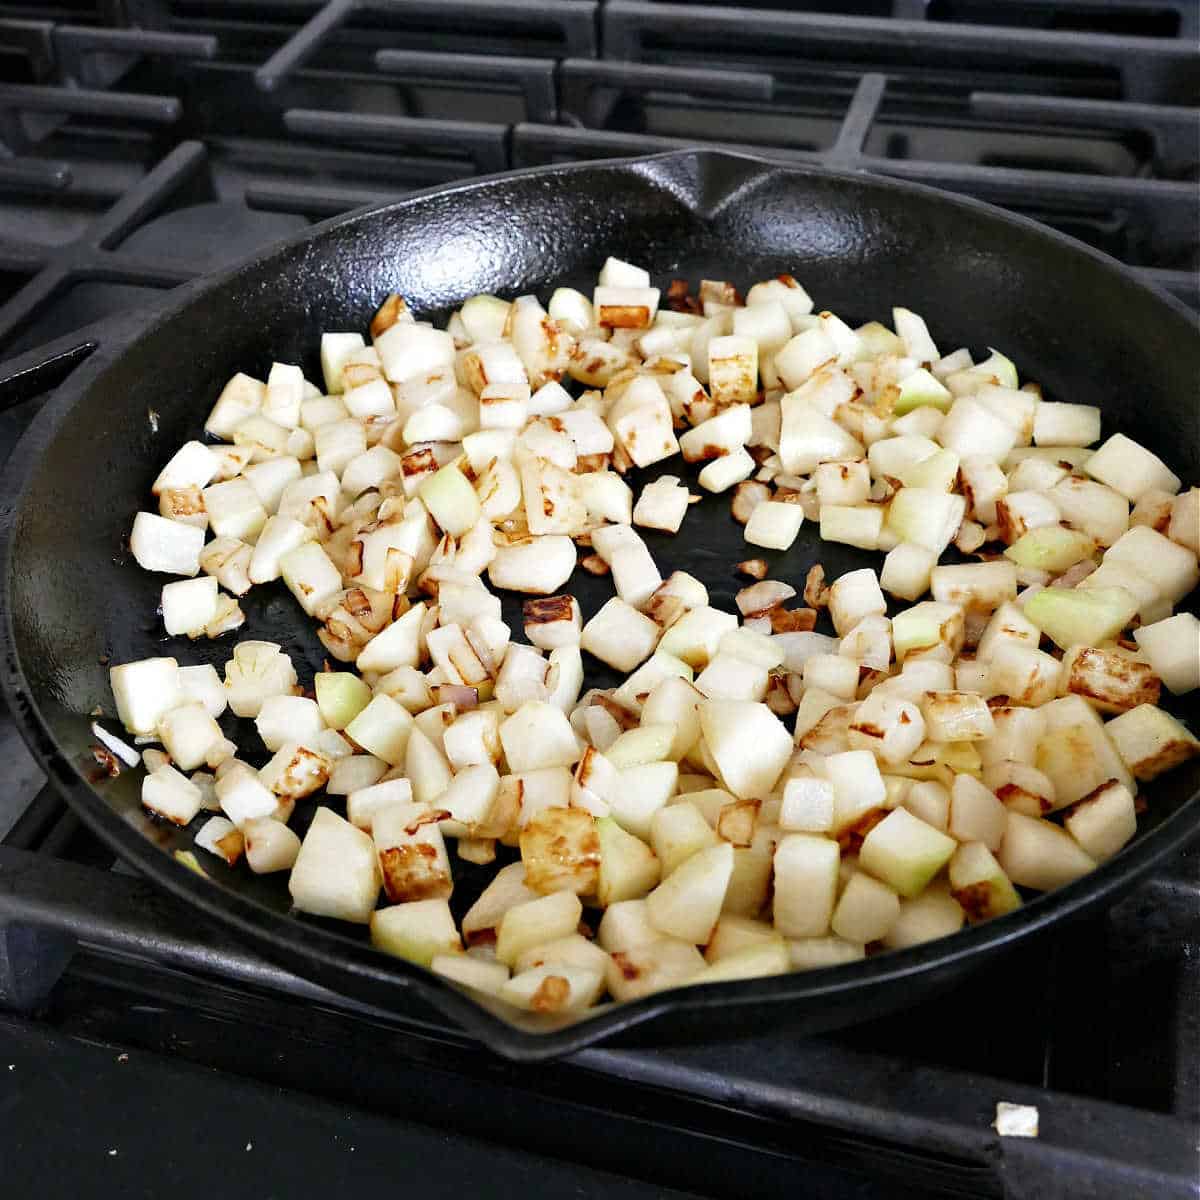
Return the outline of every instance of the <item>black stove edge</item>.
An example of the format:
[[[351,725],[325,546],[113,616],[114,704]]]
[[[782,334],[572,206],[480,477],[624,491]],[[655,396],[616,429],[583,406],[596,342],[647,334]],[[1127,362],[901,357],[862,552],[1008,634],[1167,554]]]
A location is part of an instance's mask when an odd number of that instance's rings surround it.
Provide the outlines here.
[[[18,1101],[5,1118],[5,1194],[36,1196],[41,1200],[74,1200],[81,1196],[158,1196],[168,1189],[177,1200],[199,1200],[372,1194],[404,1177],[419,1185],[423,1200],[491,1200],[519,1196],[589,1200],[699,1200],[697,1193],[644,1182],[607,1170],[534,1153],[517,1146],[373,1112],[367,1105],[347,1104],[208,1069],[173,1055],[153,1053],[69,1034],[0,1013],[0,1094]],[[50,1146],[71,1147],[50,1164],[44,1152]]]
[[[992,1169],[1004,1181],[1005,1195],[1017,1198],[1069,1193],[1045,1189],[1049,1181],[1070,1182],[1071,1193],[1099,1197],[1194,1197],[1200,1162],[1193,1128],[1172,1117],[969,1073],[927,1067],[895,1057],[858,1052],[824,1041],[819,1056],[803,1053],[812,1041],[778,1037],[739,1042],[649,1050],[593,1049],[577,1053],[569,1062],[599,1075],[677,1093],[766,1118],[816,1125],[935,1158],[952,1157]],[[259,959],[142,880],[0,846],[0,893],[8,924],[0,946],[0,985],[5,978],[3,949],[8,946],[19,976],[21,939],[39,936],[51,963],[64,970],[76,945],[120,954],[352,1013],[412,1037],[473,1047],[467,1036],[445,1026],[427,1025],[349,1001]],[[1039,1139],[999,1138],[990,1127],[997,1101],[1036,1105],[1042,1119]],[[25,979],[25,992],[0,998],[9,1007],[35,1008],[40,1002],[34,983],[53,986],[45,971],[39,980]],[[769,1077],[747,1074],[747,1063],[770,1063]]]

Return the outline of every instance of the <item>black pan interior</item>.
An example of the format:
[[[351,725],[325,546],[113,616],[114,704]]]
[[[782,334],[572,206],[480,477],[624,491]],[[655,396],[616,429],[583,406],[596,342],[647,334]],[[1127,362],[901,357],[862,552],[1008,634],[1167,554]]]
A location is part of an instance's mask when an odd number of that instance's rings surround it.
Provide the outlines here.
[[[191,877],[152,847],[188,848],[193,835],[146,819],[138,803],[139,771],[93,787],[87,784],[90,712],[112,709],[105,664],[170,652],[184,662],[225,663],[229,643],[164,638],[156,612],[162,580],[139,571],[123,542],[160,466],[181,442],[196,435],[223,382],[237,369],[264,377],[272,360],[302,362],[309,378],[320,379],[315,350],[324,329],[364,329],[382,297],[399,290],[422,316],[440,320],[470,293],[541,293],[564,281],[588,289],[609,253],[646,265],[663,287],[672,278],[730,278],[741,286],[787,270],[818,300],[853,322],[888,317],[893,303],[920,310],[943,349],[1000,347],[1054,399],[1100,404],[1110,431],[1124,430],[1159,454],[1189,483],[1200,479],[1197,390],[1200,344],[1193,319],[1102,257],[1019,219],[915,187],[841,175],[779,168],[737,157],[700,153],[530,172],[448,189],[325,225],[304,239],[270,251],[218,280],[202,282],[155,324],[125,344],[106,344],[45,409],[8,468],[7,686],[36,750],[88,821],[142,867],[313,977],[384,1002],[413,980],[509,1053],[543,1053],[421,974],[354,944],[352,929],[278,919],[289,910],[284,876],[258,877],[200,854],[217,888]],[[697,1034],[728,1025],[730,1012],[828,1027],[900,999],[898,975],[928,978],[1120,886],[1200,822],[1200,763],[1155,783],[1139,840],[1104,871],[1001,922],[928,947],[846,968],[679,995],[690,1016],[672,1022]],[[748,553],[724,499],[708,499],[689,513],[680,538],[648,538],[662,569],[688,569],[705,580],[718,605],[729,607],[740,584],[731,567]],[[282,587],[256,589],[242,602],[249,620],[239,635],[281,641],[303,674],[318,669],[324,656],[310,624]],[[772,555],[772,575],[801,585],[810,564],[820,560],[830,575],[879,562],[879,556],[826,544],[807,528],[790,552]],[[672,1006],[661,999],[592,1020],[539,1046],[564,1049]],[[578,571],[570,584],[589,616],[611,593],[611,585]],[[464,872],[458,904],[478,890],[480,873]],[[505,615],[519,635],[519,600],[509,597]],[[252,758],[252,724],[234,735]],[[1195,698],[1175,710],[1195,718]]]

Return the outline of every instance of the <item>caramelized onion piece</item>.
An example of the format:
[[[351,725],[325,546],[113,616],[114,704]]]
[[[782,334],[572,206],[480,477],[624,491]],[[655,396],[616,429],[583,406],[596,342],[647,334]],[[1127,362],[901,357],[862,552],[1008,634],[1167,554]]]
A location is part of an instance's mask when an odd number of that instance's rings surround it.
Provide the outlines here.
[[[737,572],[759,581],[764,580],[768,572],[768,565],[764,559],[759,558],[741,561],[736,566]]]
[[[822,564],[814,564],[810,569],[806,578],[803,596],[806,605],[812,608],[823,608],[828,606],[830,589],[824,585],[825,573]]]
[[[796,595],[796,589],[790,585],[781,581],[765,579],[738,592],[735,598],[738,609],[743,616],[758,616],[767,614]]]
[[[763,483],[747,480],[736,485],[731,503],[731,509],[734,519],[743,525],[747,523],[755,507],[760,503],[769,499],[771,495],[770,489]]]

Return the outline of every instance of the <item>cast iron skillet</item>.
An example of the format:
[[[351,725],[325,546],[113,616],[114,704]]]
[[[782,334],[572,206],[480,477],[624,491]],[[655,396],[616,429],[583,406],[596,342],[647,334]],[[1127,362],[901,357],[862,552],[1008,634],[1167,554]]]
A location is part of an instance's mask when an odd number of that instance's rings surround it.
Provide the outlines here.
[[[1200,478],[1196,385],[1200,375],[1200,339],[1194,317],[1105,256],[1022,218],[916,186],[698,150],[643,159],[543,168],[441,188],[321,225],[232,270],[187,287],[134,335],[101,346],[45,406],[11,457],[3,477],[3,687],[24,734],[54,783],[89,826],[123,858],[273,959],[334,990],[389,1007],[415,997],[447,1014],[502,1055],[529,1060],[564,1053],[619,1033],[649,1040],[713,1038],[772,1027],[813,1031],[859,1021],[917,1000],[1008,946],[1116,895],[1200,827],[1200,762],[1157,781],[1137,840],[1095,873],[996,921],[920,947],[827,970],[667,993],[562,1024],[515,1018],[418,969],[375,952],[351,927],[289,916],[285,874],[260,878],[200,853],[211,883],[174,862],[171,851],[191,844],[192,833],[149,821],[138,805],[140,770],[98,786],[88,781],[90,711],[113,708],[104,664],[171,652],[183,662],[225,662],[229,643],[163,639],[156,611],[162,579],[138,570],[123,542],[160,466],[181,442],[196,435],[223,382],[237,369],[264,376],[272,360],[302,362],[310,378],[320,379],[313,353],[323,329],[364,329],[382,297],[399,290],[422,316],[440,318],[469,294],[541,292],[564,280],[588,289],[608,253],[647,265],[657,280],[731,277],[741,285],[788,270],[824,305],[855,321],[882,316],[901,303],[924,313],[942,346],[1001,347],[1055,399],[1102,404],[1108,427],[1135,434],[1190,483]],[[718,606],[732,607],[733,563],[747,554],[725,497],[692,510],[678,538],[658,538],[651,547],[664,570],[686,567],[705,580]],[[319,668],[323,653],[308,621],[281,587],[252,591],[242,636],[279,640],[303,670]],[[801,581],[814,560],[836,574],[879,561],[879,556],[822,544],[807,528],[790,552],[773,556],[772,577]],[[588,615],[610,594],[610,585],[579,572],[570,584]],[[465,873],[455,895],[460,907],[478,891],[482,877]],[[518,599],[508,597],[506,617],[519,633]],[[253,740],[243,728],[235,735],[249,757]]]

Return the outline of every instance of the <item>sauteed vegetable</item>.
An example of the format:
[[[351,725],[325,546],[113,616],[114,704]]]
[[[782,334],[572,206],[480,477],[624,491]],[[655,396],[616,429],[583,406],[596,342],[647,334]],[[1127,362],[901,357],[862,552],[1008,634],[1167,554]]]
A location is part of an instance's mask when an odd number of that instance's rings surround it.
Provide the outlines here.
[[[158,509],[137,514],[129,543],[142,568],[182,577],[162,587],[162,623],[171,636],[224,638],[246,622],[237,598],[280,579],[317,626],[327,670],[305,681],[273,641],[237,641],[223,673],[163,656],[111,668],[118,717],[146,748],[142,804],[163,819],[197,827],[196,846],[255,872],[286,871],[298,911],[367,925],[377,947],[525,1009],[560,1013],[682,985],[816,968],[935,938],[1018,908],[1024,893],[1066,885],[1116,853],[1136,833],[1140,785],[1200,752],[1200,742],[1158,701],[1200,687],[1200,619],[1177,608],[1200,580],[1200,493],[1130,437],[1103,434],[1098,407],[1045,398],[1001,352],[940,351],[921,317],[907,308],[855,328],[815,304],[791,275],[755,283],[744,299],[728,281],[673,282],[663,295],[643,269],[609,258],[591,296],[561,287],[549,299],[472,296],[440,330],[388,296],[368,331],[324,334],[319,388],[294,364],[274,363],[265,381],[237,374],[217,397],[200,440],[181,446],[152,485]],[[664,579],[638,529],[701,537],[687,516],[704,492],[727,493],[747,544],[735,613],[711,606],[705,582],[678,571]],[[807,524],[827,540],[880,552],[880,563],[827,581],[819,564],[797,579],[767,556],[791,548]],[[460,923],[452,917],[453,852],[468,864],[508,860]],[[226,710],[255,722],[270,761],[247,763],[217,721]],[[587,612],[568,588],[576,566],[611,579],[612,598]],[[527,594],[521,631],[503,622],[497,589]],[[303,840],[288,825],[298,799],[323,793]],[[585,688],[591,659],[626,677],[617,688]],[[97,725],[105,745],[133,763],[137,753]],[[643,469],[678,458],[678,473],[640,479]]]

